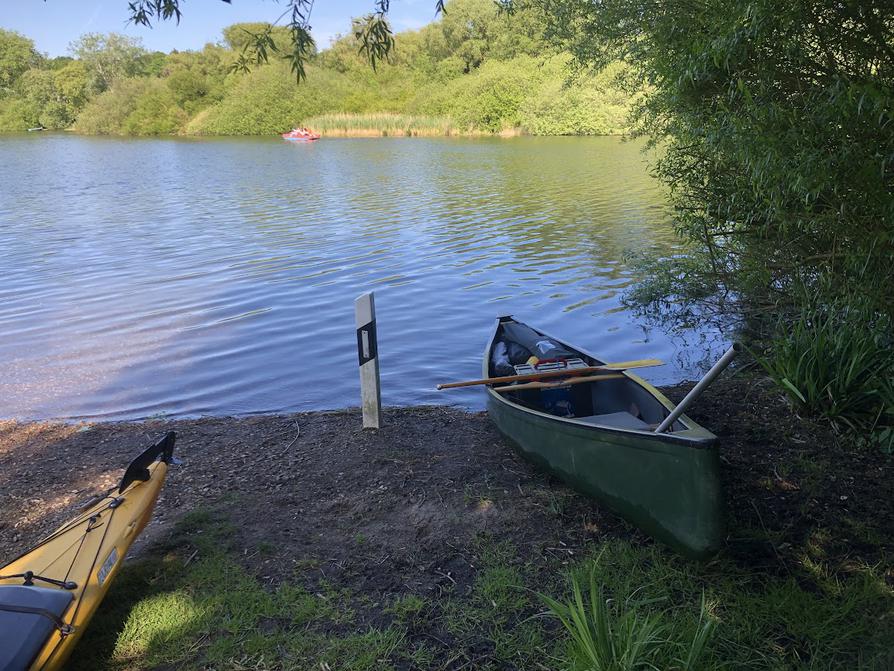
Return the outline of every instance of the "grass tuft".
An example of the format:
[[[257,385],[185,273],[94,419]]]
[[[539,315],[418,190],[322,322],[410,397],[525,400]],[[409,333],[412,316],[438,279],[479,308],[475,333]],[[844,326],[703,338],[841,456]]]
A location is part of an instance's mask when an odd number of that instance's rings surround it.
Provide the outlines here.
[[[781,323],[769,352],[757,358],[765,370],[783,390],[798,409],[806,414],[826,419],[838,430],[845,430],[870,437],[887,452],[894,452],[894,356],[892,352],[892,325],[888,319],[853,305],[833,305],[825,307],[806,307],[794,320]]]
[[[622,600],[606,598],[604,586],[597,581],[598,561],[593,563],[590,570],[588,592],[586,598],[579,577],[572,574],[572,598],[564,603],[546,595],[541,595],[553,616],[559,620],[570,637],[571,668],[589,671],[633,671],[637,669],[672,668],[688,671],[699,669],[717,624],[707,613],[703,599],[699,619],[693,635],[689,640],[681,640],[666,622],[666,615],[660,611],[649,612],[648,607],[656,601],[637,598],[635,592]],[[661,659],[666,663],[663,667],[656,665]]]

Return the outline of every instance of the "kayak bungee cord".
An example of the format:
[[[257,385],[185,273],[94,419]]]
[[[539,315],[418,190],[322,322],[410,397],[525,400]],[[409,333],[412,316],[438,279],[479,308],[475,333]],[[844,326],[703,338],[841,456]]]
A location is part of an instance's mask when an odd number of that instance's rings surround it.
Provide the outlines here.
[[[107,506],[97,511],[88,512],[84,513],[81,517],[73,519],[40,541],[35,545],[11,560],[9,563],[15,562],[36,550],[48,544],[62,535],[69,532],[81,524],[88,522],[92,518],[100,515],[111,507],[117,497],[106,497],[112,499]],[[96,504],[103,500],[99,499]],[[5,579],[1,575],[0,579]]]
[[[89,570],[86,574],[87,577],[76,600],[75,608],[69,618],[70,622],[74,622],[81,607],[84,602],[84,596],[89,585],[89,576],[91,576],[96,565],[97,559],[103,547],[108,530],[111,528],[111,521],[120,503],[113,505],[114,499],[104,510],[111,510],[109,516],[104,525],[105,529],[93,557]],[[101,525],[91,526],[90,523],[99,518],[99,514],[90,518],[87,528],[82,535],[81,540],[81,545],[76,552],[67,572],[70,572],[73,566],[74,566],[83,547],[83,542],[89,533]],[[43,666],[44,668],[52,662],[65,638],[65,633],[60,632],[60,637],[47,658]],[[73,625],[69,625],[70,628],[69,633],[73,629]]]
[[[66,623],[59,617],[55,614],[45,609],[19,605],[3,604],[0,609],[9,612],[37,615],[49,619],[60,633],[60,636],[63,638],[74,630],[71,624]]]
[[[49,583],[67,590],[73,590],[77,588],[77,583],[70,581],[62,581],[38,575],[30,570],[20,574],[13,574],[4,576],[0,574],[0,580],[19,578],[24,578],[23,586],[33,586],[33,580],[38,580]]]
[[[18,574],[0,575],[0,580],[23,578],[23,586],[33,586],[33,580],[39,580],[67,590],[78,590],[78,583],[68,580],[72,569],[79,559],[87,534],[101,526],[105,526],[103,536],[100,540],[90,568],[87,574],[88,578],[81,587],[80,593],[77,597],[75,609],[69,619],[74,622],[80,607],[98,556],[101,550],[113,516],[122,499],[111,496],[112,500],[106,507],[85,517],[86,519],[76,520],[62,527],[35,546],[21,557],[57,538],[61,533],[70,531],[83,522],[87,521],[87,529],[67,549],[79,543],[79,546],[70,562],[63,581],[39,575],[30,570]],[[37,614],[51,619],[60,633],[60,640],[57,646],[65,636],[74,630],[73,625],[65,622],[59,617],[44,609],[6,604],[0,604],[0,610],[8,612],[19,612],[25,614]],[[96,523],[104,512],[111,510],[107,523],[101,525]],[[55,654],[55,649],[50,658]]]

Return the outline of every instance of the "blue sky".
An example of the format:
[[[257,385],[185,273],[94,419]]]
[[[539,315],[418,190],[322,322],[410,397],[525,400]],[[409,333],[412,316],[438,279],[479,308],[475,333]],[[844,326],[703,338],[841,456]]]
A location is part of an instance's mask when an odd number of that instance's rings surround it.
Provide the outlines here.
[[[149,28],[128,24],[127,0],[0,0],[0,27],[22,33],[34,40],[38,50],[52,56],[67,55],[69,44],[86,32],[117,32],[141,38],[146,48],[160,51],[200,49],[205,43],[219,41],[222,27],[238,22],[275,20],[284,10],[283,4],[274,0],[233,0],[231,5],[218,0],[181,0],[183,16],[179,26],[173,22],[162,23]],[[332,37],[349,29],[351,17],[369,13],[374,0],[316,0],[311,20],[312,31],[320,48],[326,47]],[[389,16],[395,31],[417,28],[434,19],[435,0],[392,0]]]

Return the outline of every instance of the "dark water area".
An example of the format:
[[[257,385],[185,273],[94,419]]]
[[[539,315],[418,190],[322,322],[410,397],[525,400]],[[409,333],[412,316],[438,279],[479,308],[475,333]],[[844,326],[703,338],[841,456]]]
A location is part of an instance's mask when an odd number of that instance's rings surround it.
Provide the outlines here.
[[[84,138],[63,133],[0,138],[0,417],[130,419],[154,416],[224,415],[339,408],[360,403],[353,301],[363,291],[376,291],[383,400],[388,405],[453,404],[475,409],[484,406],[481,390],[435,392],[436,383],[478,376],[484,343],[497,315],[512,314],[611,360],[659,357],[667,365],[641,372],[650,381],[664,385],[696,377],[724,343],[710,327],[673,335],[631,313],[620,300],[634,279],[625,263],[626,253],[652,249],[671,254],[676,249],[664,196],[648,172],[639,146],[612,138],[414,139],[345,139],[298,145],[273,139],[156,140]]]

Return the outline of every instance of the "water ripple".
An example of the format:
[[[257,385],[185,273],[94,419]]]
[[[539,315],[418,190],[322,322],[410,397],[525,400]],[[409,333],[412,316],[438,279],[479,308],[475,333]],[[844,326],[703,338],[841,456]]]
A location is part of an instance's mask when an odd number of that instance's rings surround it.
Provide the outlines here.
[[[217,415],[343,407],[359,401],[352,300],[363,291],[376,289],[384,401],[388,404],[449,403],[481,408],[480,390],[465,390],[449,395],[432,391],[438,381],[477,376],[480,353],[494,316],[512,312],[610,358],[662,357],[670,363],[647,374],[659,384],[693,376],[703,359],[686,351],[693,344],[709,356],[711,333],[692,332],[680,341],[638,322],[619,301],[633,280],[623,261],[628,250],[676,250],[663,196],[647,174],[637,145],[604,138],[578,139],[324,141],[310,148],[266,140],[123,140],[43,133],[0,140],[4,188],[0,204],[0,266],[5,272],[0,294],[0,395],[4,416],[122,419],[155,415]]]

